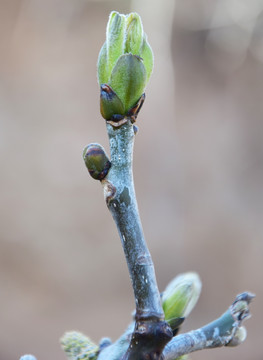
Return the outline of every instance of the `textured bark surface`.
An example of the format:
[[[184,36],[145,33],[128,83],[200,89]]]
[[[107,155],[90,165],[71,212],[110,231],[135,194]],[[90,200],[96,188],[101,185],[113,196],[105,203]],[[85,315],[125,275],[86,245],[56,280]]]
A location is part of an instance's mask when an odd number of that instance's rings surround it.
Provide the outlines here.
[[[109,124],[107,126],[110,144],[111,156],[111,167],[107,176],[102,182],[104,189],[104,194],[107,205],[115,221],[119,234],[125,255],[129,271],[134,293],[136,311],[135,318],[135,326],[126,355],[124,355],[123,360],[148,359],[159,359],[161,355],[163,348],[172,337],[172,332],[165,320],[155,274],[153,262],[144,237],[137,204],[133,181],[133,168],[132,170],[133,148],[135,133],[131,120],[117,128]]]

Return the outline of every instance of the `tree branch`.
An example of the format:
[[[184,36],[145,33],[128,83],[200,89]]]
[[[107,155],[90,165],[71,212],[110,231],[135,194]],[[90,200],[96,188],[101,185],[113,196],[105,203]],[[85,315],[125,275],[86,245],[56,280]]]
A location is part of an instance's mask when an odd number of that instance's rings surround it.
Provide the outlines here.
[[[147,42],[139,15],[134,12],[126,16],[112,11],[107,27],[106,41],[101,49],[98,60],[98,77],[100,88],[100,108],[102,117],[106,120],[108,134],[110,143],[111,161],[107,157],[103,148],[97,144],[91,144],[84,149],[84,159],[91,176],[103,184],[106,203],[115,221],[124,251],[134,292],[136,309],[134,331],[130,327],[115,344],[99,349],[99,359],[122,360],[148,360],[174,359],[181,355],[203,348],[225,345],[235,338],[241,322],[248,315],[248,304],[253,295],[246,293],[237,298],[228,311],[220,318],[214,322],[196,331],[176,337],[168,344],[173,336],[173,331],[165,320],[165,316],[173,326],[174,333],[178,332],[178,328],[187,312],[188,296],[192,297],[191,291],[187,294],[186,288],[172,292],[164,302],[165,314],[162,307],[160,295],[157,285],[153,263],[145,241],[137,205],[133,181],[132,163],[135,132],[133,125],[142,106],[145,97],[144,92],[153,68],[153,54],[151,48]]]
[[[199,329],[183,334],[181,334],[173,338],[166,346],[163,352],[164,360],[173,360],[180,356],[199,350],[220,347],[228,345],[233,346],[237,345],[245,339],[243,338],[238,339],[240,332],[238,332],[243,321],[250,316],[248,305],[254,297],[254,295],[250,293],[243,293],[238,295],[233,303],[223,315],[209,324]]]
[[[102,181],[106,203],[115,221],[120,237],[126,258],[134,292],[136,308],[135,323],[135,328],[128,351],[126,358],[138,358],[138,351],[143,354],[156,353],[160,353],[165,345],[172,338],[172,333],[169,327],[164,320],[164,314],[161,303],[160,295],[157,285],[153,263],[144,238],[143,232],[138,210],[134,187],[132,167],[134,136],[134,128],[129,119],[126,123],[116,128],[107,123],[107,128],[110,142],[111,158],[111,167],[105,179]]]
[[[245,340],[241,330],[241,338],[239,329],[245,329],[241,326],[243,321],[249,317],[249,303],[254,297],[254,295],[249,293],[243,293],[238,295],[233,303],[226,312],[217,319],[201,328],[193,331],[175,336],[165,347],[162,355],[164,360],[173,360],[183,355],[199,350],[224,346],[236,346]],[[133,328],[133,324],[131,324],[120,338],[114,343],[102,350],[99,354],[98,360],[120,360],[126,352],[132,335]]]
[[[138,211],[133,182],[132,165],[134,134],[132,125],[127,123],[120,128],[115,129],[110,125],[107,126],[110,141],[111,155],[111,168],[105,180],[103,180],[106,201],[109,209],[116,223],[119,233],[126,258],[134,291],[136,306],[136,317],[142,318],[155,317],[159,319],[164,319],[164,315],[156,282],[152,260],[144,238],[142,227]]]

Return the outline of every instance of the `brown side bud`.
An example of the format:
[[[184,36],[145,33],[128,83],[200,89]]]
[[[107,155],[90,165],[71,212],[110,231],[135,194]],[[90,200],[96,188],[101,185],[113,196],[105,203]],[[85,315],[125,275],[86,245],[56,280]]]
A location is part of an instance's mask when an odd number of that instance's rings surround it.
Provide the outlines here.
[[[100,145],[96,143],[91,143],[84,148],[83,153],[83,158],[86,166],[90,174],[94,179],[99,180],[103,180],[106,176],[111,166],[111,163],[103,147]]]

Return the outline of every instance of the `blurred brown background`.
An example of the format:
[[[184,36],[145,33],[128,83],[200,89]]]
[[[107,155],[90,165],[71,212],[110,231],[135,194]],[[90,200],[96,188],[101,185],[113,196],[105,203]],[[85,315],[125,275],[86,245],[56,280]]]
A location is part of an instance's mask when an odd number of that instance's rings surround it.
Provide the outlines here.
[[[145,233],[155,264],[160,290],[179,272],[193,270],[199,273],[203,282],[203,290],[199,303],[185,324],[185,330],[198,327],[220,315],[230,304],[237,293],[248,290],[258,294],[252,306],[253,317],[247,323],[248,340],[238,348],[213,350],[193,354],[192,359],[240,359],[263,360],[262,344],[263,206],[263,1],[257,0],[139,0],[135,1],[41,0],[0,0],[0,139],[1,158],[0,197],[1,201],[0,256],[0,360],[17,360],[23,353],[32,353],[40,360],[52,359],[63,360],[65,356],[60,349],[59,338],[67,330],[78,329],[97,341],[104,335],[116,339],[128,324],[134,304],[128,273],[116,229],[105,205],[100,184],[90,178],[82,162],[82,149],[89,142],[98,142],[109,148],[104,122],[99,113],[99,91],[96,78],[96,63],[99,50],[105,38],[105,28],[110,10],[126,13],[136,10],[142,17],[144,27],[155,54],[155,70],[147,90],[147,98],[138,120],[140,131],[136,139],[134,171],[138,200]]]

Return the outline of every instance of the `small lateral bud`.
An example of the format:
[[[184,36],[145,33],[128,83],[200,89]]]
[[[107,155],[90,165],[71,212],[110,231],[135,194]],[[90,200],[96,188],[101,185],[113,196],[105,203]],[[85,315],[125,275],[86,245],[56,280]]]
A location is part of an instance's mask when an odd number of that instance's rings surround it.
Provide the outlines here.
[[[235,334],[231,341],[227,344],[226,345],[226,346],[233,347],[237,346],[244,342],[246,338],[247,334],[246,328],[244,327],[238,327],[236,330]]]
[[[80,332],[72,331],[73,332],[69,332],[65,333],[60,342],[61,342],[62,348],[66,353],[69,360],[78,359],[89,360],[93,360],[97,359],[99,350],[99,347],[95,344],[87,337],[81,333]]]
[[[171,327],[173,331],[179,328],[185,317],[187,317],[194,307],[200,295],[201,289],[201,282],[198,274],[191,272],[179,275],[170,282],[164,292],[162,298],[162,303],[165,315],[165,319]]]
[[[103,180],[106,176],[111,166],[111,163],[103,147],[97,143],[93,143],[86,146],[83,151],[83,158],[86,166],[90,174],[94,179],[99,180]]]
[[[249,317],[250,317],[249,306],[250,302],[252,301],[255,296],[254,294],[248,292],[244,292],[240,294],[236,296],[236,298],[232,305],[230,307],[231,314],[232,316],[235,320],[238,325],[245,319]]]
[[[105,337],[101,339],[99,343],[99,345],[100,351],[111,345],[112,343],[111,339],[107,337]]]

